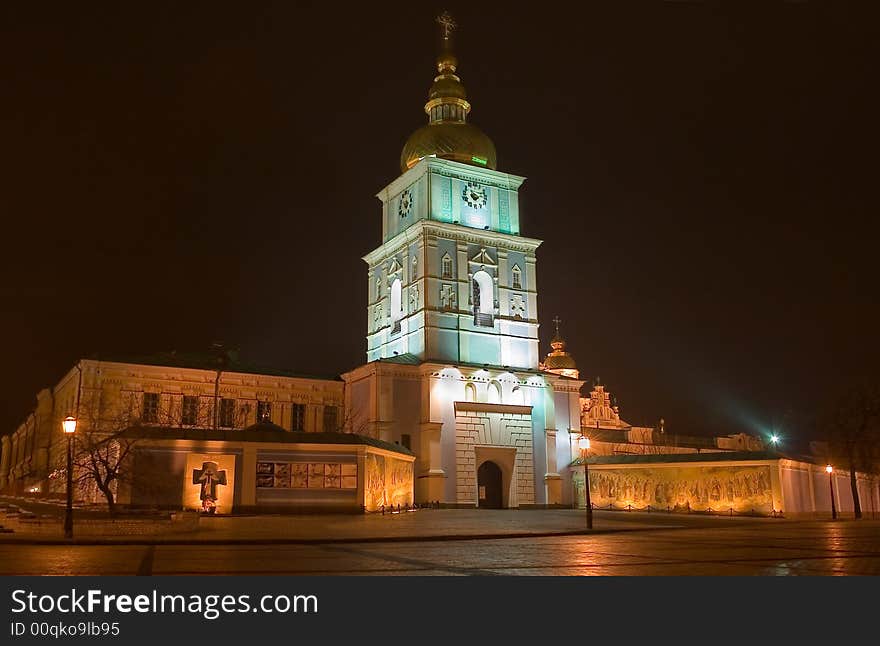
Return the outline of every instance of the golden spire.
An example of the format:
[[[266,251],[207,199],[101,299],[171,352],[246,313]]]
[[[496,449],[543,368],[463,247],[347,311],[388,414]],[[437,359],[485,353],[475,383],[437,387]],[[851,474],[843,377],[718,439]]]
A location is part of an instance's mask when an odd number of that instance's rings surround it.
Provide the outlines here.
[[[441,53],[438,57],[437,62],[437,69],[440,74],[447,72],[454,73],[457,67],[457,60],[453,53],[452,34],[458,26],[448,11],[444,11],[436,20],[441,27],[442,47]]]
[[[435,19],[440,28],[441,45],[436,64],[437,72],[428,94],[428,100],[424,107],[429,120],[428,125],[421,128],[411,135],[401,154],[401,170],[406,171],[428,155],[484,167],[496,169],[496,151],[493,143],[481,130],[467,123],[466,118],[472,109],[467,99],[465,89],[456,73],[458,62],[453,52],[453,34],[457,26],[450,13],[444,12]]]

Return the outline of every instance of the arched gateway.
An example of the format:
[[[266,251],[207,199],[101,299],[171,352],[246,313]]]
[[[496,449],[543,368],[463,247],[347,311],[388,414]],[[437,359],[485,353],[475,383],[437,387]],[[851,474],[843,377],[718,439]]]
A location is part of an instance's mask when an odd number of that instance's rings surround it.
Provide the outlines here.
[[[478,468],[478,506],[482,508],[498,509],[502,508],[503,494],[503,479],[502,472],[499,466],[491,461],[486,461]]]

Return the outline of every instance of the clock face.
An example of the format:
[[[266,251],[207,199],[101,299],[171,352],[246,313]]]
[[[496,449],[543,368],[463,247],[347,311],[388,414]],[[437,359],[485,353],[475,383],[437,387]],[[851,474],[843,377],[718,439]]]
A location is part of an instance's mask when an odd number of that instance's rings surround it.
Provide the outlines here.
[[[462,192],[462,198],[465,203],[472,208],[477,209],[483,208],[486,204],[488,198],[486,188],[474,182],[468,182]]]
[[[408,188],[401,193],[398,208],[398,213],[401,218],[405,218],[411,213],[413,204],[413,197],[412,193]]]

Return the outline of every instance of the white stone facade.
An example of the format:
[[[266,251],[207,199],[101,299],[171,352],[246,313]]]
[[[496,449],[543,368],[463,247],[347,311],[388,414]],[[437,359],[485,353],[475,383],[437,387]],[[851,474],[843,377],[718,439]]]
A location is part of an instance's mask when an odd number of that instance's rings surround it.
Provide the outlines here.
[[[483,462],[490,459],[500,467],[503,475],[504,507],[514,507],[535,504],[535,490],[533,460],[531,407],[455,402],[456,489],[456,502],[463,504],[477,504],[477,470]]]

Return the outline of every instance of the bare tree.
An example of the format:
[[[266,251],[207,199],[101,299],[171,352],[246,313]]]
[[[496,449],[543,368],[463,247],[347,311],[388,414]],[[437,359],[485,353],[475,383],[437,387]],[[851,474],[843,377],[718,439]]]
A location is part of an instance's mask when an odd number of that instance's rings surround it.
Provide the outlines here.
[[[340,407],[342,414],[342,418],[337,420],[337,427],[333,429],[325,429],[325,431],[330,431],[367,436],[373,436],[374,434],[371,428],[371,424],[363,413],[350,410],[346,407]]]
[[[849,471],[855,519],[863,517],[858,489],[857,472],[876,473],[880,464],[880,389],[875,385],[869,386],[863,385],[851,389],[838,399],[823,420],[832,459],[840,464],[844,464]]]
[[[139,445],[143,442],[143,430],[151,427],[190,428],[212,428],[215,408],[212,398],[198,395],[164,396],[156,392],[156,407],[146,406],[145,399],[150,393],[103,390],[85,395],[79,404],[77,429],[73,441],[73,479],[81,493],[97,493],[105,499],[111,516],[118,512],[118,497],[120,486],[134,486],[133,474]],[[235,406],[233,424],[240,428],[249,410],[248,406]],[[60,476],[66,469],[66,455],[59,455],[55,473]]]
[[[114,515],[117,511],[117,497],[119,484],[131,482],[131,458],[138,440],[130,431],[140,421],[133,415],[131,406],[118,406],[108,409],[107,400],[96,394],[80,402],[77,430],[73,439],[73,479],[80,491],[89,491],[94,487],[106,500],[109,512]],[[59,456],[61,462],[66,461],[66,456]],[[67,466],[59,466],[58,471],[63,471]]]

